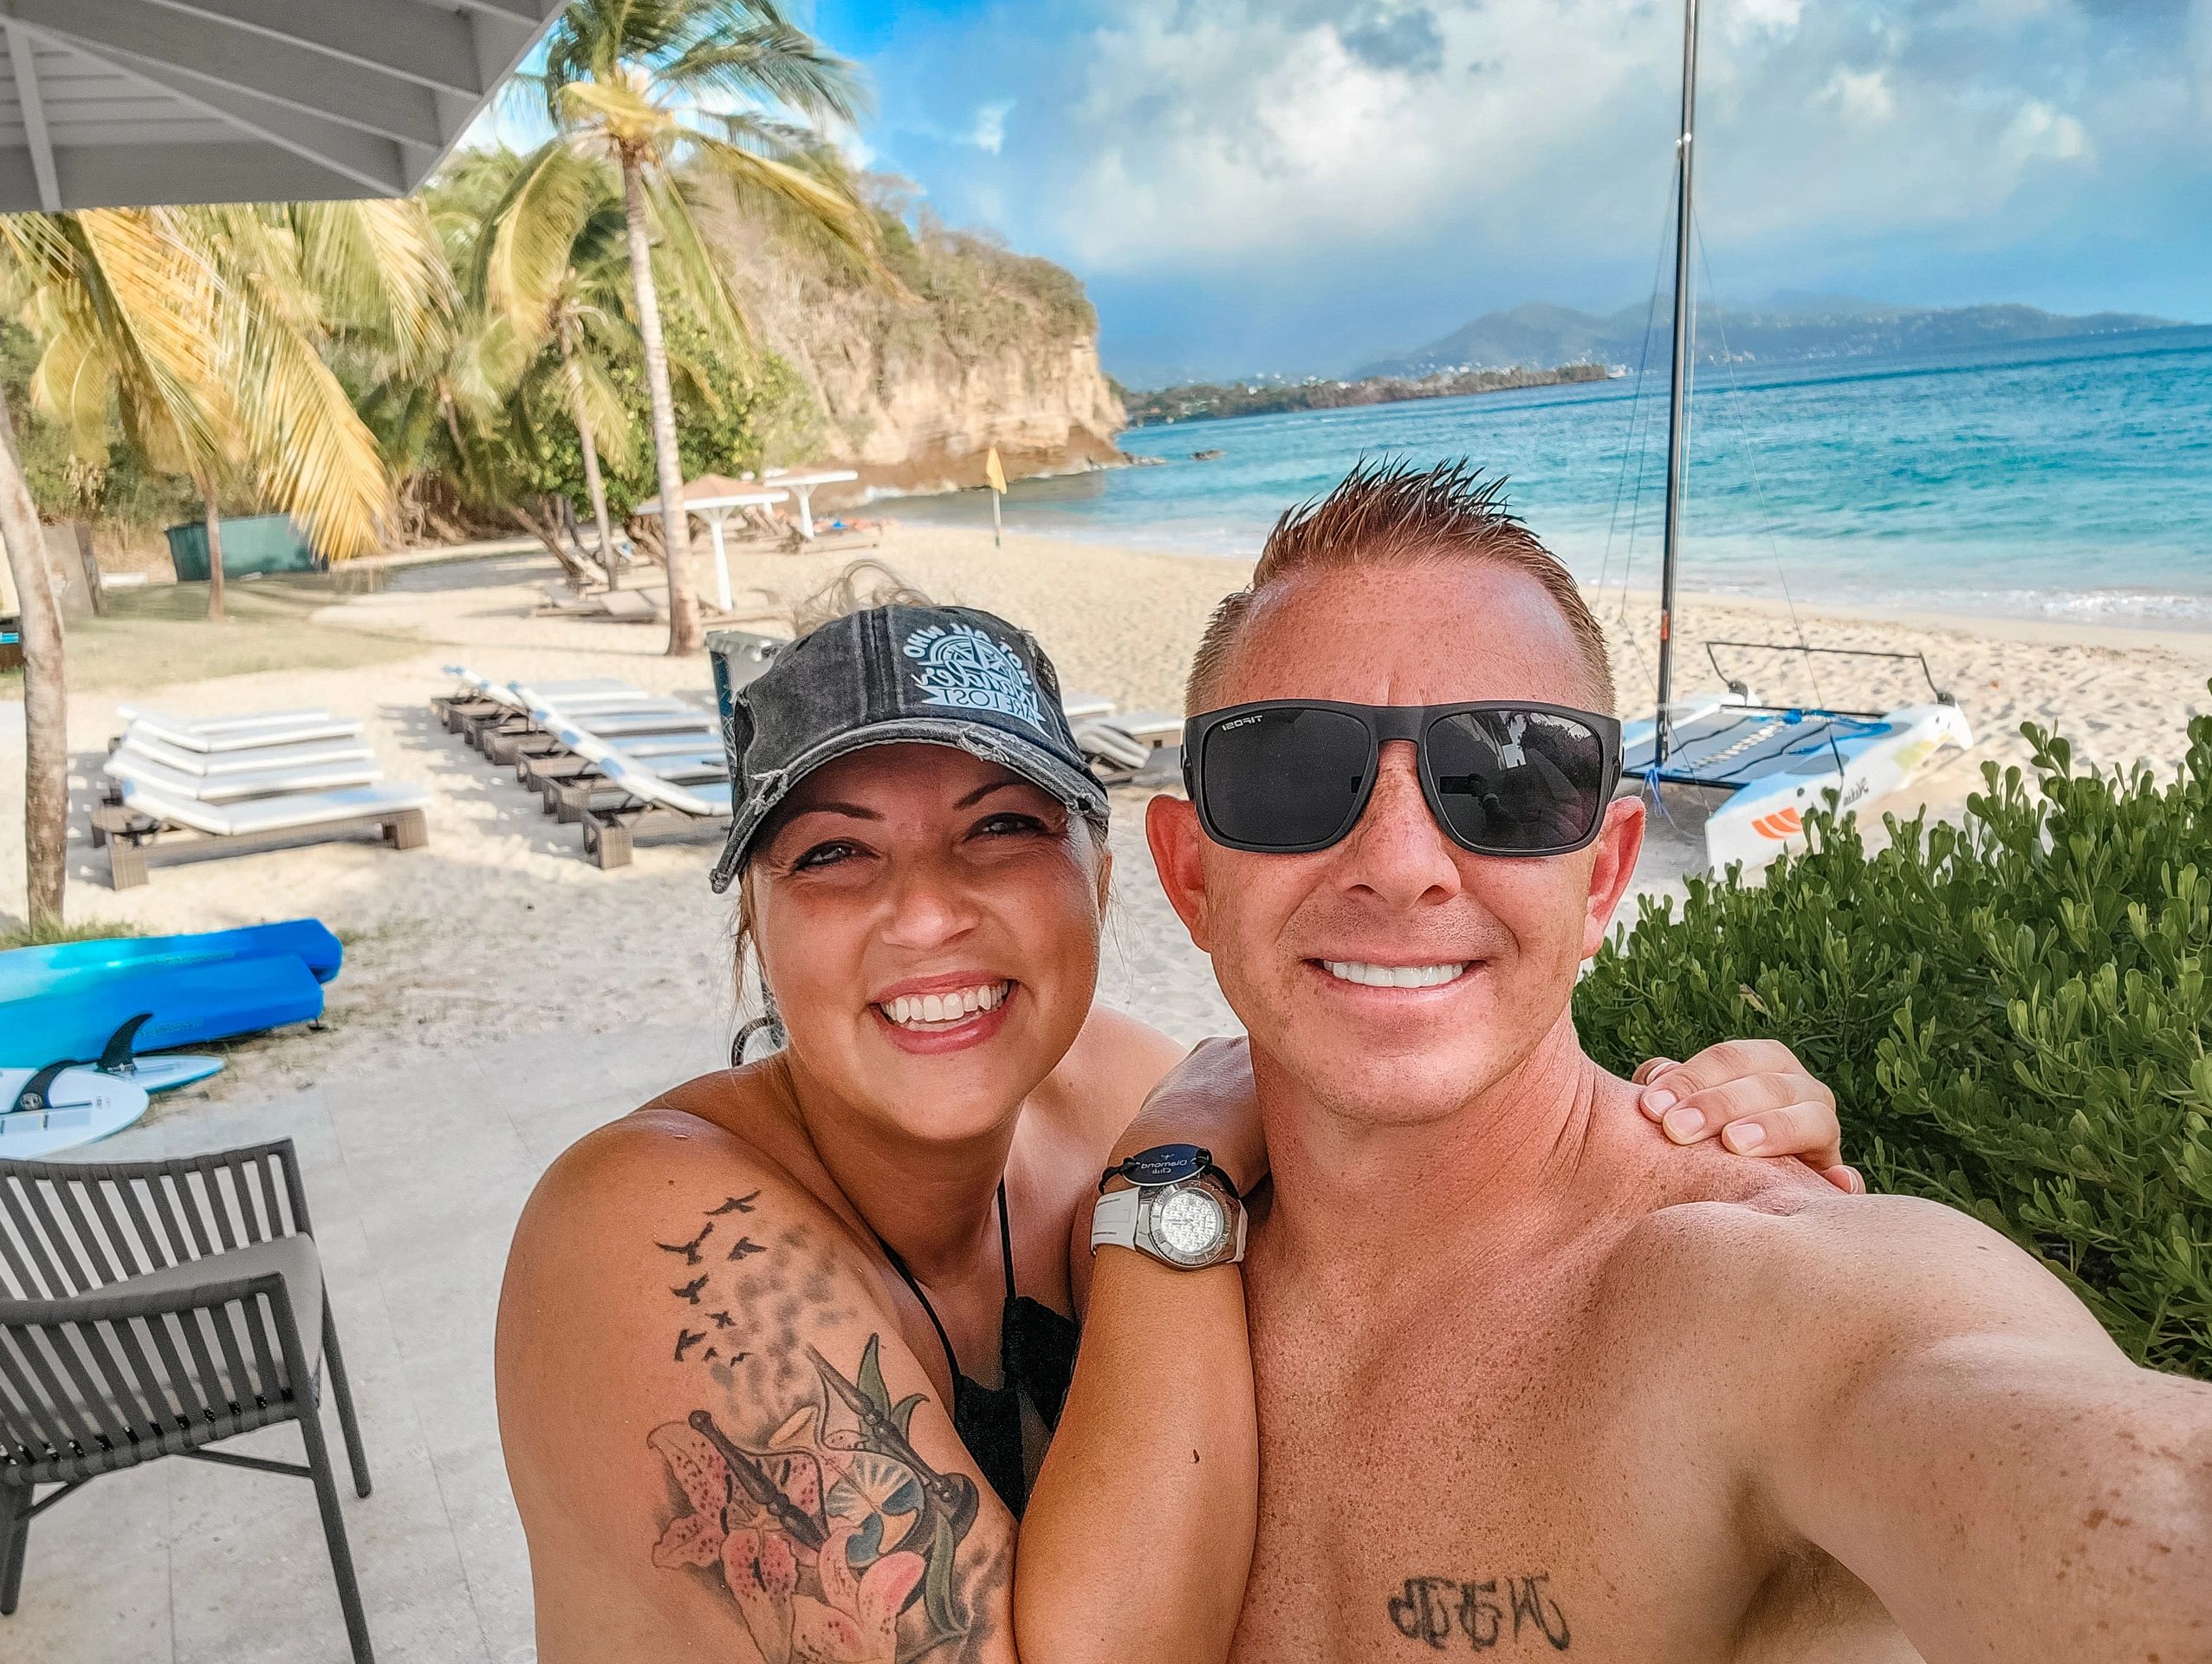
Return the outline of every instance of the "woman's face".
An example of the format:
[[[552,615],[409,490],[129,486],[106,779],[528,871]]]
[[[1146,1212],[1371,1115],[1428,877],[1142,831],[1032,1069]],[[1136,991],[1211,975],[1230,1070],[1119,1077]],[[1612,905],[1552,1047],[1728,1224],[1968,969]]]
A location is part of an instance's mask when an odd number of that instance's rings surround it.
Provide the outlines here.
[[[1095,990],[1107,859],[1081,822],[1053,796],[1007,770],[945,745],[897,744],[866,748],[812,772],[788,796],[747,868],[755,944],[788,1035],[793,1063],[848,1104],[911,1137],[950,1141],[989,1134],[1061,1061],[1085,1022]]]

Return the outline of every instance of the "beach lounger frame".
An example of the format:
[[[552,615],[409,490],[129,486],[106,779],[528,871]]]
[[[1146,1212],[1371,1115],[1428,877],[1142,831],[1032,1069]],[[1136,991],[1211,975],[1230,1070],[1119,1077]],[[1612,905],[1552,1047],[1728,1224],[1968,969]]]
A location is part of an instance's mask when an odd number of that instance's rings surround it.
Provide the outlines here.
[[[91,816],[92,842],[107,849],[111,887],[119,891],[150,883],[149,855],[157,850],[181,849],[213,855],[259,853],[302,843],[328,842],[374,829],[394,851],[405,851],[425,847],[429,840],[426,814],[420,803],[385,807],[358,814],[230,835],[196,829],[126,803],[96,806]]]

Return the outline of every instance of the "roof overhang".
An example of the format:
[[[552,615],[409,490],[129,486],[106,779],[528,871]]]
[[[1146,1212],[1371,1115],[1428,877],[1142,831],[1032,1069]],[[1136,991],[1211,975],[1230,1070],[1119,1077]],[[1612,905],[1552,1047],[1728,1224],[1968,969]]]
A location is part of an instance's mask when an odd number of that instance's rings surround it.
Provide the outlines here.
[[[194,203],[403,196],[424,181],[562,10],[566,0],[0,0],[9,71],[0,74],[0,211]]]

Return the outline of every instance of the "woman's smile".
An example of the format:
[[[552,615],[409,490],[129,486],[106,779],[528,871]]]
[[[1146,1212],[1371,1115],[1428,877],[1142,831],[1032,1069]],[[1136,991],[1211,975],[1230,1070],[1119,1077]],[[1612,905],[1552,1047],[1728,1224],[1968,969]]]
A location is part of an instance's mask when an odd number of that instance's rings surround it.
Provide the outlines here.
[[[1020,985],[1009,979],[963,983],[939,992],[899,993],[871,1003],[868,1008],[891,1043],[913,1055],[937,1055],[981,1044],[1002,1031]]]

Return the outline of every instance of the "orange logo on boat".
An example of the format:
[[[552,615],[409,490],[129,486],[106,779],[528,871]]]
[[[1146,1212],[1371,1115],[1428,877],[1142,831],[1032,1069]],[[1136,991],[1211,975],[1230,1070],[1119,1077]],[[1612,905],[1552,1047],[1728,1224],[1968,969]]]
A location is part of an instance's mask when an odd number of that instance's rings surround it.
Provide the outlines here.
[[[1756,818],[1751,823],[1753,829],[1764,837],[1779,841],[1800,835],[1802,830],[1802,821],[1799,810],[1794,808],[1787,808],[1774,813]]]

